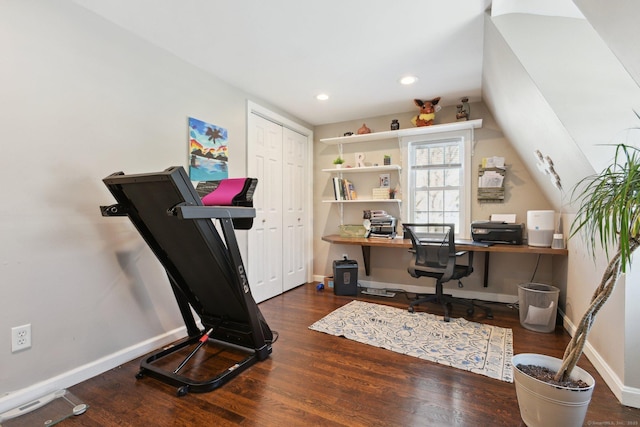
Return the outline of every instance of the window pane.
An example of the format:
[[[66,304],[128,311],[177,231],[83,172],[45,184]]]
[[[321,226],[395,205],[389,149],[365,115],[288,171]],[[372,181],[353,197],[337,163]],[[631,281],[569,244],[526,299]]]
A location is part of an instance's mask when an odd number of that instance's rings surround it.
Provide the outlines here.
[[[463,213],[459,210],[466,205],[460,200],[464,189],[460,187],[464,184],[466,177],[463,165],[465,157],[465,147],[463,138],[455,139],[448,138],[440,140],[412,143],[408,146],[409,150],[409,191],[411,195],[411,202],[408,206],[409,213],[408,220],[415,222],[453,223],[459,231],[459,226]]]
[[[454,212],[454,213],[450,212],[446,212],[444,215],[443,220],[444,223],[453,223],[457,232],[459,232],[460,228],[459,223],[459,217],[458,212]]]
[[[459,190],[445,190],[443,198],[444,198],[443,204],[444,210],[449,211],[459,211]]]
[[[447,169],[444,173],[444,178],[445,186],[450,187],[456,187],[460,186],[460,170],[458,169]]]
[[[428,203],[427,205],[428,197],[428,191],[416,191],[415,194],[415,210],[420,211],[428,211]]]
[[[432,187],[443,187],[445,183],[444,175],[444,171],[441,169],[437,169],[433,170],[429,170],[429,186]]]
[[[418,188],[424,188],[428,187],[428,177],[429,171],[427,170],[417,170],[415,174],[415,187]]]
[[[427,212],[417,211],[415,213],[414,220],[415,222],[420,223],[424,223],[429,222],[429,216]]]
[[[428,157],[429,149],[427,148],[417,148],[415,151],[415,165],[419,166],[424,165],[428,165]]]
[[[460,151],[458,145],[450,145],[446,147],[446,152],[447,164],[459,164],[461,163],[460,158]]]
[[[429,211],[442,211],[444,206],[443,204],[444,200],[443,199],[443,192],[441,191],[429,191]]]
[[[444,147],[436,147],[438,146],[430,148],[430,153],[429,164],[435,165],[439,165],[443,164],[444,160]]]
[[[444,218],[443,214],[439,212],[433,212],[429,214],[429,222],[434,223],[442,223],[444,222],[443,218]]]

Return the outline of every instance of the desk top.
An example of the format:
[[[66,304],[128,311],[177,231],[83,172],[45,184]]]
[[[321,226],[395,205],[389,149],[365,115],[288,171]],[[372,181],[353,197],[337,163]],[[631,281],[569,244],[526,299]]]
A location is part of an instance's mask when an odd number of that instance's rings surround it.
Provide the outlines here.
[[[568,255],[568,249],[554,249],[546,247],[538,247],[523,245],[496,244],[489,246],[482,246],[471,240],[456,240],[456,249],[478,252],[526,253],[537,254]],[[412,248],[412,244],[410,239],[402,239],[396,238],[392,239],[378,238],[348,237],[342,237],[336,234],[328,235],[321,237],[324,241],[335,244],[344,244],[373,247]]]

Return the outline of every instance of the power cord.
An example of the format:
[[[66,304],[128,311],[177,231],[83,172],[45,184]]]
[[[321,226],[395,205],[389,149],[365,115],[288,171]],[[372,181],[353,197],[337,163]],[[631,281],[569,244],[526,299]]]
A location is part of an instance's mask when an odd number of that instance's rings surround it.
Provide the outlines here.
[[[533,282],[538,268],[541,257],[541,254],[539,254],[538,253],[536,262],[532,276],[530,280],[530,282]]]

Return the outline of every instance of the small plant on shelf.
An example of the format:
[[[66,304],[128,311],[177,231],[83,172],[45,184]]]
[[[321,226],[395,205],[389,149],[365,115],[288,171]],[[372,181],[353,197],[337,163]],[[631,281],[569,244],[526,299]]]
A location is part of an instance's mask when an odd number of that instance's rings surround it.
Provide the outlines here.
[[[344,162],[344,158],[343,160],[342,157],[338,156],[337,158],[333,160],[333,164],[337,167],[335,168],[340,168]]]

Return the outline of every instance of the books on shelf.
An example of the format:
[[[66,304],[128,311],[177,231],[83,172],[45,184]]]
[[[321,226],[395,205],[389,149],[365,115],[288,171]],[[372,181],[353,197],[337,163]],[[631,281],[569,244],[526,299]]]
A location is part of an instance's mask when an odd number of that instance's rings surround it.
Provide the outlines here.
[[[334,177],[333,180],[334,192],[335,200],[357,200],[357,195],[353,183],[346,179],[337,177]]]

